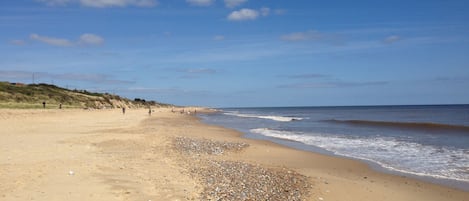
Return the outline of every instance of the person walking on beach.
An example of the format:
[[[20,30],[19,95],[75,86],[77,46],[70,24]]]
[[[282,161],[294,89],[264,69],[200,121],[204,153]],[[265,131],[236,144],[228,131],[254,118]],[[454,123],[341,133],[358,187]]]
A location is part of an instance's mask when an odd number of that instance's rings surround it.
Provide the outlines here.
[[[43,105],[44,110],[46,107],[46,102],[44,100],[42,103]]]
[[[122,109],[122,113],[125,114],[125,112],[126,108],[124,106]]]
[[[149,108],[149,112],[148,113],[150,117],[152,112],[152,111],[150,106]]]

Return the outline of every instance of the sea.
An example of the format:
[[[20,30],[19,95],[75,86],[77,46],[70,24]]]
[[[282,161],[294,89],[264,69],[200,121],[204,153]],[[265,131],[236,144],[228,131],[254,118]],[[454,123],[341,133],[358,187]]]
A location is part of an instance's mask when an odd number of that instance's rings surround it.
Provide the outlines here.
[[[210,114],[199,114],[200,118],[206,123],[228,127],[244,133],[244,137],[263,140],[267,140],[297,149],[360,160],[368,163],[372,168],[389,173],[413,177],[469,191],[469,105],[414,105],[410,106],[351,106],[329,107],[270,107],[248,108],[220,108],[218,113]]]

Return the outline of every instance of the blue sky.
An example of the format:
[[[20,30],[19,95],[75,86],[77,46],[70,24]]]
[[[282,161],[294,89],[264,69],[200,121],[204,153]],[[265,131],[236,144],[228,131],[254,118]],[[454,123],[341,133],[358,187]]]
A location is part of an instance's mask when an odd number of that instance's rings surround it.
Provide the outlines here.
[[[130,98],[140,98],[181,105],[198,105],[216,107],[256,106],[310,106],[355,105],[432,104],[469,104],[469,4],[466,0],[386,1],[365,0],[361,1],[264,0],[5,0],[0,2],[0,80],[27,83],[35,82],[52,83],[63,87],[115,93]]]

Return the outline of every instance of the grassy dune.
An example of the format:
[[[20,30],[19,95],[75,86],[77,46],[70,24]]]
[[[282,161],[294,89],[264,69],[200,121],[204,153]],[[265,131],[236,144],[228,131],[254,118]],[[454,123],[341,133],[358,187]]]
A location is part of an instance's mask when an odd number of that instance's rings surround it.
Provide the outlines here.
[[[93,108],[97,109],[106,108],[120,108],[124,107],[131,108],[138,108],[151,106],[162,107],[172,106],[171,105],[159,103],[154,101],[146,101],[143,99],[138,99],[132,100],[115,95],[104,93],[95,93],[84,90],[71,90],[48,84],[31,84],[27,85],[5,82],[0,82],[0,108],[17,108],[26,109],[43,108],[43,102],[46,102],[46,108],[58,108],[61,103],[63,108]]]

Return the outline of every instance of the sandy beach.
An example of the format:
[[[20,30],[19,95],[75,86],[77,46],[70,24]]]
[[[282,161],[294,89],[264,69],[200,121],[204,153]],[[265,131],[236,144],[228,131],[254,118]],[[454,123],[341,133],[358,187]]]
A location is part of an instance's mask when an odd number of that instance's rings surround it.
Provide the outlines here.
[[[171,109],[156,109],[149,117],[148,110],[127,110],[125,115],[119,110],[19,110],[1,109],[0,117],[0,201],[25,200],[77,200],[139,200],[143,201],[192,200],[307,200],[368,201],[385,200],[414,201],[418,200],[433,201],[449,200],[462,201],[469,200],[469,192],[458,190],[405,177],[381,173],[371,170],[367,164],[353,160],[328,156],[292,149],[269,142],[242,138],[240,133],[229,129],[203,124],[195,116],[171,112]]]

